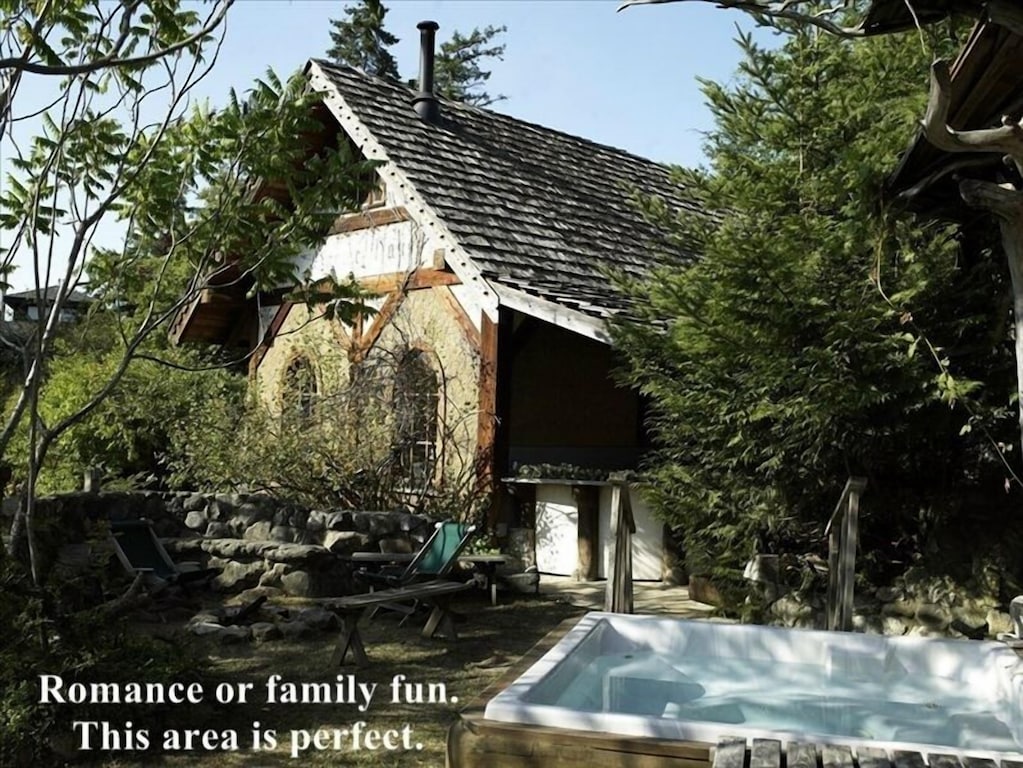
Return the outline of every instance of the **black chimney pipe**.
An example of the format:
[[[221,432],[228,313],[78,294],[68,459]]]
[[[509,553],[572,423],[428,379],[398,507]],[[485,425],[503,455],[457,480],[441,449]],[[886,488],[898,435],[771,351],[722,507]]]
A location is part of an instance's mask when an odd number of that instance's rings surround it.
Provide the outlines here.
[[[440,25],[433,21],[422,21],[416,26],[421,32],[421,48],[419,86],[419,92],[412,98],[412,105],[422,120],[429,123],[439,122],[440,112],[440,104],[434,93],[434,80],[435,34]]]

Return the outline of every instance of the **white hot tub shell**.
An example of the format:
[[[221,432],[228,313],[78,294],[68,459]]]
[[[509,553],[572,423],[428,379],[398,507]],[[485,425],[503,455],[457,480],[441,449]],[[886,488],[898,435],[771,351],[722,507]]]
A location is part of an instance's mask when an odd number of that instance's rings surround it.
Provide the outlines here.
[[[595,612],[586,615],[560,642],[485,707],[487,720],[715,744],[724,735],[794,740],[1007,759],[1023,759],[1023,660],[1002,643],[883,636],[776,628]]]

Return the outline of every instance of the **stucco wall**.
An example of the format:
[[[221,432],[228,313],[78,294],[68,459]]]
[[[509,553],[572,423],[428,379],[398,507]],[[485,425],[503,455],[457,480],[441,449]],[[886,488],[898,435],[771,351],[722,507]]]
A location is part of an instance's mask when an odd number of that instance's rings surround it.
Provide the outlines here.
[[[446,476],[470,471],[475,449],[478,403],[478,356],[473,344],[457,318],[451,301],[443,295],[446,287],[410,291],[384,327],[363,361],[356,364],[368,371],[382,372],[383,389],[375,399],[376,407],[385,410],[390,394],[386,389],[389,376],[403,352],[412,349],[423,350],[440,383],[437,445]],[[266,352],[254,373],[253,388],[262,404],[278,413],[288,396],[286,382],[288,368],[297,357],[304,357],[312,363],[319,402],[325,404],[316,417],[318,423],[331,419],[344,419],[348,392],[365,384],[353,383],[353,365],[348,357],[356,331],[336,320],[323,318],[321,310],[296,305],[291,310],[272,346]],[[372,430],[379,436],[386,433],[387,426],[376,422]],[[362,333],[371,329],[376,318],[367,318]],[[386,418],[386,413],[373,418]]]

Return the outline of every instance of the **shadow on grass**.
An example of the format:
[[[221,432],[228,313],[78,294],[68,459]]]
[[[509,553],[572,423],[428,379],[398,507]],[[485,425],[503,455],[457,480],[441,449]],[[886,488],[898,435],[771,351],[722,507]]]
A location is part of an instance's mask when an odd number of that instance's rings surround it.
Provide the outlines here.
[[[464,708],[552,629],[569,617],[581,615],[583,610],[545,597],[521,596],[494,607],[474,594],[454,606],[467,619],[458,625],[458,641],[420,638],[422,619],[399,626],[398,614],[382,615],[360,625],[370,664],[361,670],[351,665],[329,668],[338,633],[321,633],[310,639],[273,641],[260,645],[219,645],[181,633],[172,641],[198,645],[210,659],[211,675],[204,681],[205,701],[198,705],[147,710],[141,706],[132,727],[148,729],[150,748],[144,751],[98,754],[86,764],[115,768],[142,766],[201,766],[205,768],[248,766],[360,766],[374,768],[443,766],[446,729]],[[343,698],[354,692],[353,702],[311,704],[267,703],[267,680],[271,675],[280,675],[282,682],[329,684],[334,697],[340,674]],[[234,689],[245,682],[251,685],[246,703],[216,704],[215,692],[219,683]],[[190,749],[165,749],[166,731],[182,734],[177,746],[186,748],[186,730],[213,732],[204,746],[195,735]],[[275,731],[277,749],[254,749],[254,732]],[[365,699],[351,683],[375,686],[368,710],[359,711]],[[392,680],[403,674],[398,701],[392,700]],[[237,735],[235,749],[226,738],[231,731]]]

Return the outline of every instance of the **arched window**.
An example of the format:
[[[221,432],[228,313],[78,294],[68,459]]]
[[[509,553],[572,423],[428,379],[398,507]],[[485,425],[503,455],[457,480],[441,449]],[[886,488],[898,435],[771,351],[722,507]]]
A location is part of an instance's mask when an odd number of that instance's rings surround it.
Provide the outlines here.
[[[309,361],[304,357],[298,357],[290,363],[285,373],[284,388],[285,408],[297,411],[302,416],[306,418],[312,417],[318,392],[315,373]]]
[[[437,452],[436,446],[438,425],[439,387],[438,378],[425,353],[419,350],[412,349],[405,352],[399,361],[395,372],[394,389],[395,441],[399,471],[403,478],[418,487],[425,486],[432,482]]]

